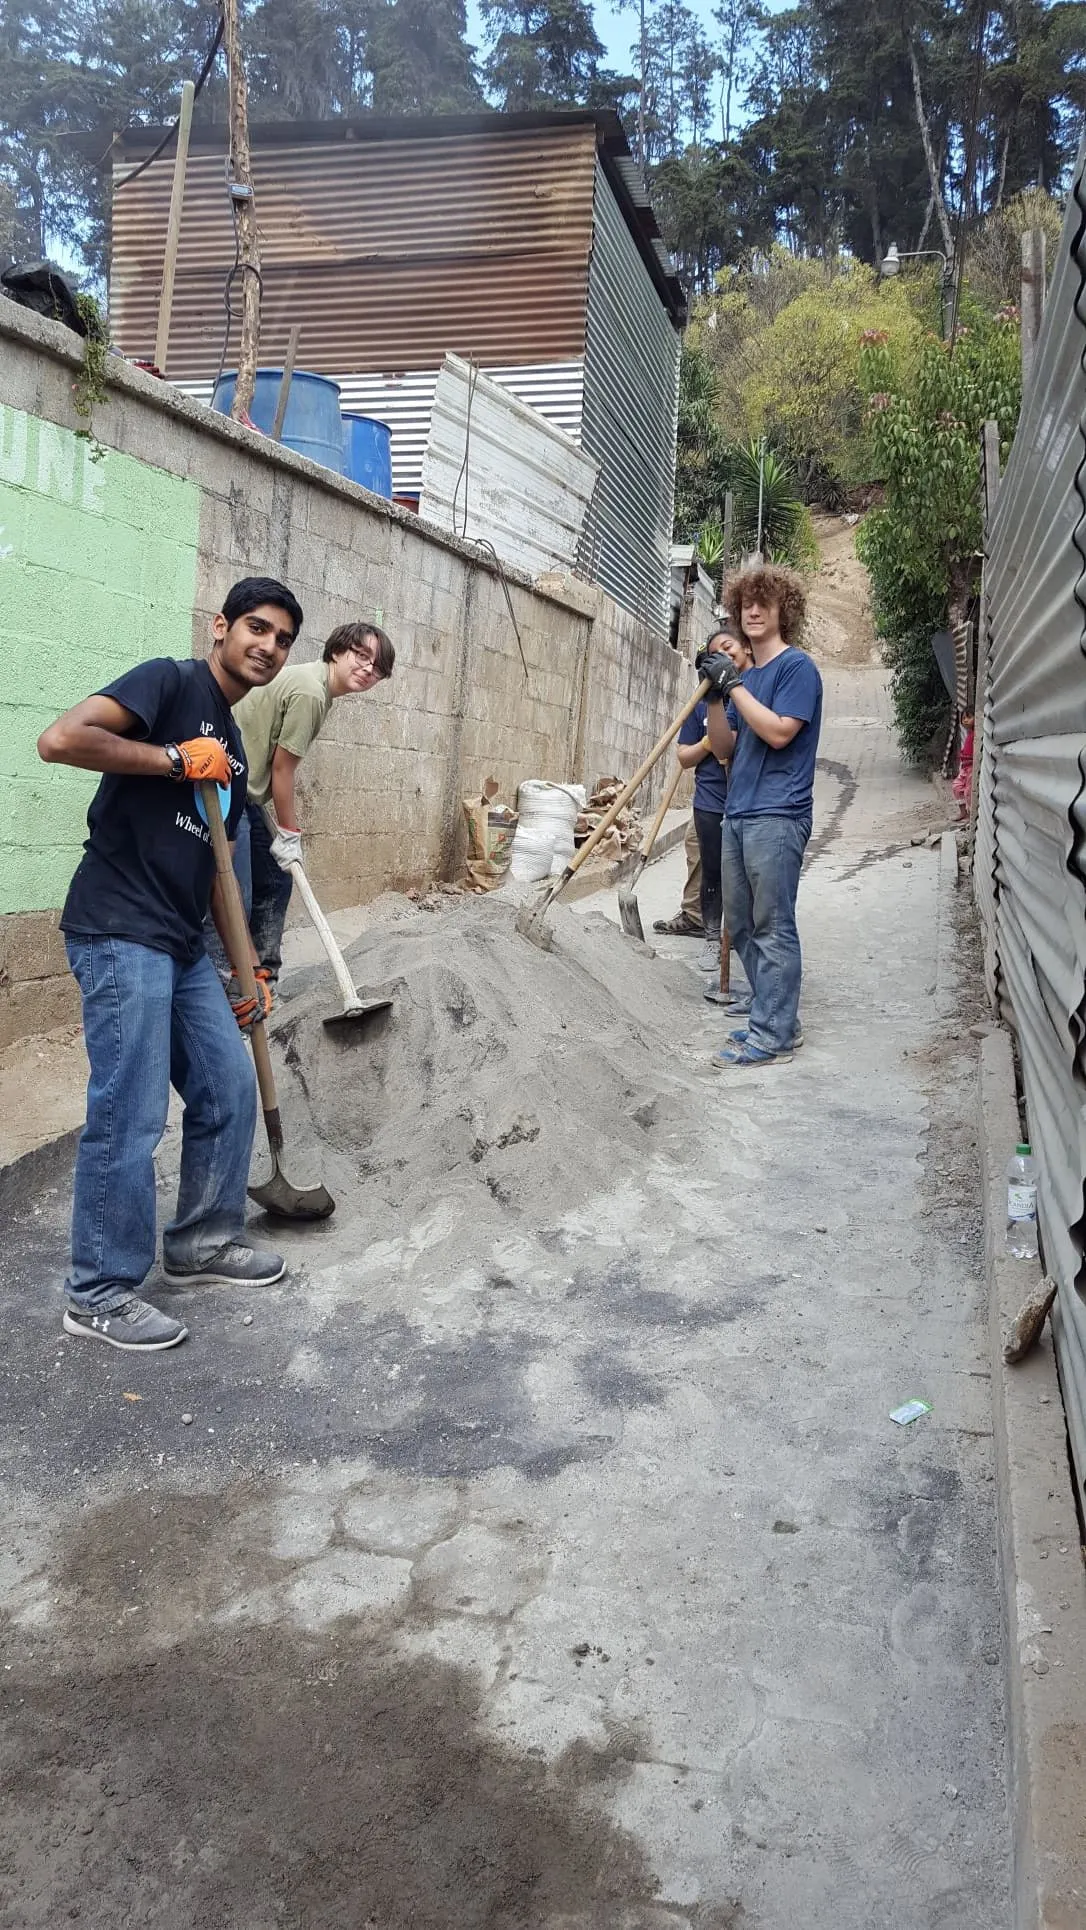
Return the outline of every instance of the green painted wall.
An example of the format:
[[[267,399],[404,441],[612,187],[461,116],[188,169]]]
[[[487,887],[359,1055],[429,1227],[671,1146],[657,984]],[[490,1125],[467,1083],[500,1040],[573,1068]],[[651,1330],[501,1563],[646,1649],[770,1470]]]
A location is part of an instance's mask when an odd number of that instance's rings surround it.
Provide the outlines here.
[[[70,431],[0,404],[0,820],[0,914],[59,908],[86,835],[85,812],[98,778],[40,762],[35,749],[38,735],[59,713],[148,657],[191,655],[200,500],[199,487],[112,450],[93,463],[88,444]]]

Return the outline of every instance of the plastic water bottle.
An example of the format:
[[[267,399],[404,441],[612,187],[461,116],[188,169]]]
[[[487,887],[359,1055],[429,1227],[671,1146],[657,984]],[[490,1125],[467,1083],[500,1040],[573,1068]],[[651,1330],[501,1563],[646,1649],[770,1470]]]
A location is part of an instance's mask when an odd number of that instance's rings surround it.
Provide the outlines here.
[[[1015,1258],[1028,1259],[1036,1258],[1038,1254],[1037,1209],[1037,1168],[1028,1143],[1019,1143],[1006,1169],[1007,1195],[1006,1252]]]

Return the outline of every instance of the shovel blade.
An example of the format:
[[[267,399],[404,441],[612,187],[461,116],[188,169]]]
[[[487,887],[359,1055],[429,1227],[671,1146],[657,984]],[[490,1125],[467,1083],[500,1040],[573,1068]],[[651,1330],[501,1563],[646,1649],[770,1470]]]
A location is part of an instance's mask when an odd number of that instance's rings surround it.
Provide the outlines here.
[[[545,922],[545,916],[558,892],[552,887],[533,903],[527,903],[518,910],[515,922],[515,930],[543,951],[550,951],[553,947],[553,937]]]
[[[335,1210],[335,1201],[322,1184],[304,1189],[294,1187],[283,1174],[273,1152],[273,1169],[271,1178],[264,1184],[247,1188],[249,1197],[271,1215],[292,1220],[313,1221],[328,1218]]]
[[[632,937],[644,943],[644,931],[636,896],[637,886],[646,861],[643,855],[639,853],[630,876],[618,890],[618,907],[623,930]]]
[[[391,997],[376,997],[368,999],[361,999],[355,1004],[346,1007],[340,1012],[326,1016],[322,1024],[329,1029],[364,1021],[381,1012],[391,1009],[394,1001]]]
[[[618,897],[619,914],[623,930],[628,935],[644,943],[644,931],[635,891],[632,886],[620,890]]]

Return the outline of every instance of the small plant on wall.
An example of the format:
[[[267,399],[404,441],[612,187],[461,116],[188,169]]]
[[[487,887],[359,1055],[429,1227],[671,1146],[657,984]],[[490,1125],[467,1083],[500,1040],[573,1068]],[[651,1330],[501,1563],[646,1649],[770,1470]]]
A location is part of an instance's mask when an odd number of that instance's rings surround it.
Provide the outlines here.
[[[84,357],[82,366],[72,387],[74,407],[83,425],[76,431],[77,435],[88,442],[90,460],[97,462],[102,460],[107,451],[94,434],[93,413],[96,406],[105,400],[106,392],[105,372],[108,347],[108,328],[95,297],[81,292],[75,298],[84,333]]]

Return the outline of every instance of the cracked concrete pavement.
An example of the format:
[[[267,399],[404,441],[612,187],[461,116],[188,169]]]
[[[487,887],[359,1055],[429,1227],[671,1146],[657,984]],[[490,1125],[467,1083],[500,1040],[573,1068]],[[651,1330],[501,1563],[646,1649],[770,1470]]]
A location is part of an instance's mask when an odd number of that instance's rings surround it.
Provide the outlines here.
[[[878,671],[830,671],[814,854],[802,887],[807,1045],[787,1069],[718,1076],[708,1058],[724,1030],[681,939],[648,958],[600,920],[617,915],[610,895],[564,914],[557,959],[517,965],[489,904],[489,954],[584,1002],[584,1030],[503,1063],[510,1106],[536,1118],[547,1211],[515,1184],[527,1152],[442,1140],[443,1178],[387,1172],[376,1125],[362,1166],[328,1145],[341,1207],[330,1229],[287,1230],[292,1279],[262,1299],[206,1289],[187,1346],[149,1362],[79,1345],[60,1334],[57,1294],[69,1202],[63,1168],[25,1199],[7,1242],[3,1289],[8,1339],[0,1459],[5,1520],[0,1627],[0,1925],[21,1930],[68,1918],[96,1926],[422,1930],[792,1930],[995,1930],[1010,1920],[990,1405],[969,1042],[937,1008],[938,853],[907,840],[939,813],[930,788],[898,766]],[[587,1052],[608,1011],[614,1136],[591,1148],[570,1131],[562,1189],[544,1083]],[[446,1077],[469,1082],[499,1023],[479,981],[479,1018],[457,1007],[463,1050],[415,1122],[421,1150]],[[419,1024],[413,974],[436,975],[441,924],[399,939],[407,988],[392,1026]],[[682,851],[646,871],[639,892],[644,922],[678,903]],[[889,1410],[917,1394],[933,1413],[900,1429]]]

